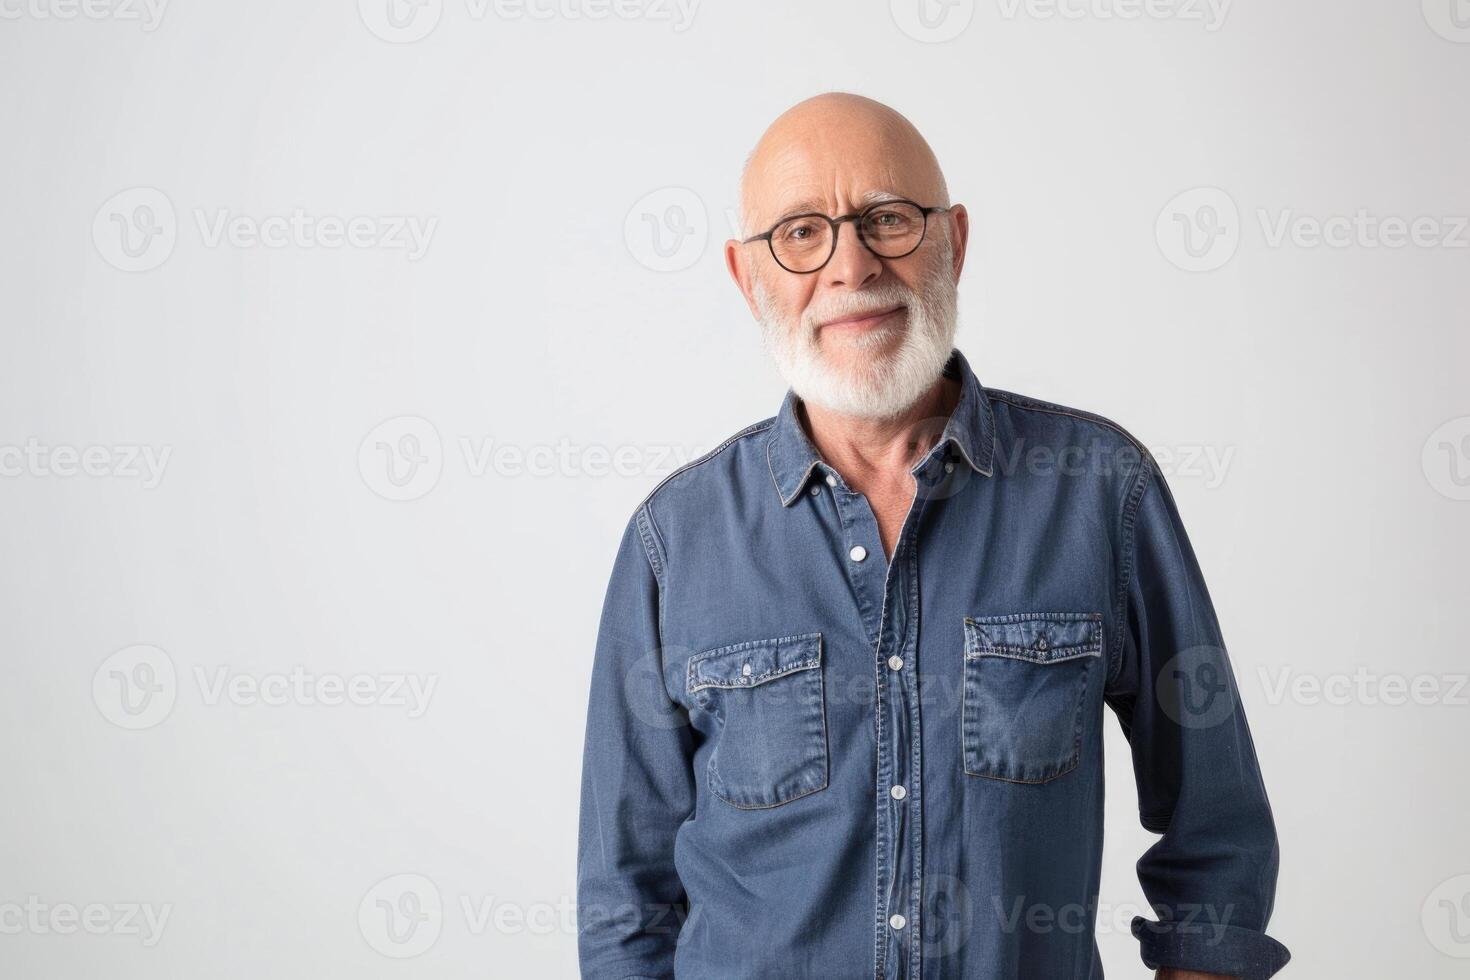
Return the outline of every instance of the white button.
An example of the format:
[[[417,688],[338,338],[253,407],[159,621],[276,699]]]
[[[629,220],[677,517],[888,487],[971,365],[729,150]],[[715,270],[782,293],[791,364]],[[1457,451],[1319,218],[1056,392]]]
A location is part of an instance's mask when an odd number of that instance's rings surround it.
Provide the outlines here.
[[[859,562],[863,561],[867,555],[866,549],[860,545],[856,545],[851,548],[849,555],[852,561]]]
[[[900,930],[904,928],[906,924],[906,920],[904,916],[900,914],[895,914],[890,917],[889,922],[890,926],[895,930]]]
[[[900,656],[894,655],[888,659],[887,663],[891,670],[898,671],[903,668],[904,662]]]
[[[742,675],[749,677],[752,673],[752,667],[750,663],[745,663],[742,668]]]
[[[906,789],[902,784],[891,786],[890,793],[891,797],[896,800],[901,800],[905,798],[906,794]]]
[[[826,482],[829,486],[835,487],[837,482],[835,477],[829,473],[825,478]]]
[[[820,493],[820,489],[818,485],[813,485],[810,489],[811,495],[817,495]]]
[[[954,469],[954,461],[946,461],[944,465],[944,471],[947,473],[952,473]]]

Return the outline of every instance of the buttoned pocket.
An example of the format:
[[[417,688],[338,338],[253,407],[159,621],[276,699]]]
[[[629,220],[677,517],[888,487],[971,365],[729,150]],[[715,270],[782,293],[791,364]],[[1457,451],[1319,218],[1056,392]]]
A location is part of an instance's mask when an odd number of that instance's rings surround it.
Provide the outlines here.
[[[821,636],[820,632],[743,642],[693,655],[688,664],[687,694],[716,721],[716,731],[707,769],[708,786],[714,795],[733,806],[747,810],[777,806],[825,788],[828,781],[828,752],[825,719]]]
[[[964,768],[971,775],[1020,783],[1044,783],[1075,769],[1080,757],[1084,707],[1090,679],[1102,652],[1102,617],[1095,613],[1041,613],[965,618],[964,698],[962,727]]]

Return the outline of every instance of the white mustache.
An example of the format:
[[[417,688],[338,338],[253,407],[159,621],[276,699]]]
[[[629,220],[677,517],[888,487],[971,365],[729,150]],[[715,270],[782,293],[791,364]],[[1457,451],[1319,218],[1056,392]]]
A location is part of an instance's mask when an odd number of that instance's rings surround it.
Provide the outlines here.
[[[808,310],[804,318],[806,327],[813,329],[820,325],[834,321],[855,318],[880,312],[899,306],[911,308],[915,305],[915,299],[909,291],[905,290],[888,290],[883,294],[852,294],[840,301],[835,299],[824,304],[822,308],[816,311]]]

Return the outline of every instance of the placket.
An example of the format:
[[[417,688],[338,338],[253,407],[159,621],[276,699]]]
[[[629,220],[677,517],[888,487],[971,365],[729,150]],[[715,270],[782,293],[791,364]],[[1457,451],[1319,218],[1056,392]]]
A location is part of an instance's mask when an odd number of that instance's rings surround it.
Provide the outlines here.
[[[876,765],[875,918],[875,980],[917,980],[920,976],[920,884],[922,877],[922,836],[921,727],[917,653],[919,595],[917,530],[928,494],[921,492],[928,470],[926,465],[916,477],[916,492],[900,532],[892,561],[885,561],[875,516],[865,497],[849,490],[833,477],[833,497],[842,525],[845,566],[852,586],[859,597],[869,637],[874,640]],[[879,610],[876,623],[868,621],[871,608]]]

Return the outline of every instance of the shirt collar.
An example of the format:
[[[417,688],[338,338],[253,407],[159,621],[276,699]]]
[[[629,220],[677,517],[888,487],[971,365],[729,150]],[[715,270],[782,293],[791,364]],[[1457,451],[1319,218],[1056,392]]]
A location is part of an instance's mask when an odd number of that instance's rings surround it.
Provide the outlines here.
[[[959,400],[936,444],[924,458],[915,463],[909,472],[916,472],[937,452],[952,443],[967,463],[978,472],[987,476],[991,475],[994,444],[994,422],[988,396],[976,377],[967,360],[958,348],[952,349],[942,375],[961,381],[961,391]],[[767,441],[767,455],[770,472],[783,506],[791,504],[801,493],[814,468],[825,463],[805,432],[797,415],[799,397],[789,387]]]

